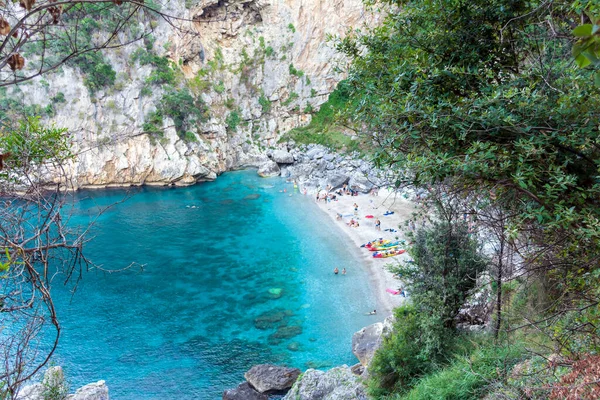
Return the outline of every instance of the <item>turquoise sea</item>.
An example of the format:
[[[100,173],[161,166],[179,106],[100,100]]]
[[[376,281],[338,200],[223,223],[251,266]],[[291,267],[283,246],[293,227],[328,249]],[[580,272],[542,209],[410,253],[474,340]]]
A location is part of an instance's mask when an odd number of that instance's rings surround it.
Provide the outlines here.
[[[269,362],[302,368],[323,368],[357,362],[350,349],[353,332],[381,318],[364,314],[377,307],[353,245],[340,235],[333,222],[320,213],[310,196],[304,196],[280,178],[260,179],[253,170],[223,174],[216,181],[185,188],[139,188],[77,192],[72,224],[83,225],[96,216],[100,208],[116,203],[97,218],[85,254],[98,266],[85,273],[74,294],[66,287],[55,285],[54,292],[63,332],[53,363],[64,367],[71,389],[102,379],[107,381],[112,399],[220,399],[224,389],[236,386],[251,365]],[[348,275],[333,275],[335,266],[347,269]],[[123,268],[135,262],[126,272],[106,272]]]

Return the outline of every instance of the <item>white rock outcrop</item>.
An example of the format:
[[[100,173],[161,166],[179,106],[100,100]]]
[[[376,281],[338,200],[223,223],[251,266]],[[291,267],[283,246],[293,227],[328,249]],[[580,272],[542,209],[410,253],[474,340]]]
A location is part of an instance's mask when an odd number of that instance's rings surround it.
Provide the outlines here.
[[[365,390],[362,380],[351,372],[350,368],[345,365],[344,366],[333,368],[327,371],[323,371],[312,369],[308,369],[296,382],[291,389],[282,400],[367,400],[367,396]]]
[[[392,316],[386,318],[383,322],[376,323],[363,328],[354,334],[352,338],[352,350],[354,354],[359,360],[362,366],[367,367],[373,358],[374,354],[380,347],[385,337],[391,333],[393,328],[394,317]]]
[[[20,388],[15,400],[41,400],[54,399],[77,400],[109,400],[109,395],[108,388],[104,380],[89,384],[77,389],[74,394],[67,394],[68,390],[62,368],[59,366],[49,368],[45,373],[41,383],[37,383]]]

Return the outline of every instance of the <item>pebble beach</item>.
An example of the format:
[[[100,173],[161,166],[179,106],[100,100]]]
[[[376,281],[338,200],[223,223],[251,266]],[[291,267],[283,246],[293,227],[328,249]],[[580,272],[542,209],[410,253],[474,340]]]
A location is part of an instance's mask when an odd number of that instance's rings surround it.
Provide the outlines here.
[[[415,210],[413,203],[406,199],[398,192],[381,189],[377,195],[360,193],[356,196],[345,195],[337,196],[337,200],[323,201],[325,200],[316,201],[316,195],[313,193],[314,200],[320,210],[335,222],[341,233],[347,237],[350,251],[356,252],[357,259],[362,260],[362,266],[368,273],[371,286],[375,292],[378,304],[377,314],[386,317],[392,314],[393,309],[399,306],[406,300],[405,296],[388,293],[387,289],[398,290],[403,287],[403,283],[397,279],[387,270],[386,266],[409,259],[409,255],[405,253],[398,256],[386,258],[374,258],[371,252],[360,246],[377,238],[393,240],[406,239],[406,231],[405,222],[409,220]],[[358,227],[348,226],[352,219],[358,222]],[[377,218],[381,223],[380,229],[376,229],[376,223]],[[358,210],[355,217],[354,204],[358,205]],[[336,266],[341,270],[346,266]],[[383,215],[387,212],[394,212],[389,215]],[[341,220],[337,214],[342,214]],[[372,214],[373,218],[366,218]],[[390,231],[385,229],[391,229],[396,231]]]

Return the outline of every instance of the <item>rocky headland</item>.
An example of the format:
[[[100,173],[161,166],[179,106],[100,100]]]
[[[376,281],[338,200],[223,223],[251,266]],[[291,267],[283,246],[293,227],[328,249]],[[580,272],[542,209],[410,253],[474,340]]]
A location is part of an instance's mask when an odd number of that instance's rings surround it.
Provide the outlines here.
[[[240,384],[237,388],[226,390],[223,395],[223,400],[269,400],[269,395],[286,393],[282,400],[366,400],[367,398],[364,382],[368,375],[368,368],[373,356],[382,343],[384,338],[392,332],[393,317],[388,317],[383,321],[368,326],[355,333],[352,339],[352,351],[360,362],[350,368],[346,365],[336,367],[323,371],[310,368],[302,373],[300,370],[267,364],[253,366],[244,376],[246,381]]]

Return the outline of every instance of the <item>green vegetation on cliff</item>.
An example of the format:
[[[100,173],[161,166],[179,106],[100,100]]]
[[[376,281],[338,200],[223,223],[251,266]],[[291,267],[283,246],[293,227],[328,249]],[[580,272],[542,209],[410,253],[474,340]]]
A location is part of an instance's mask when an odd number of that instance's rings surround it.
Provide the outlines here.
[[[318,112],[314,113],[310,123],[306,126],[295,128],[286,133],[281,140],[293,140],[298,143],[303,144],[315,143],[323,145],[336,150],[350,151],[360,151],[359,142],[346,133],[348,129],[340,125],[341,121],[339,120],[338,115],[346,106],[349,101],[349,92],[343,81],[329,96],[328,101],[322,104]],[[308,113],[312,112],[312,106],[309,103],[303,110]]]

